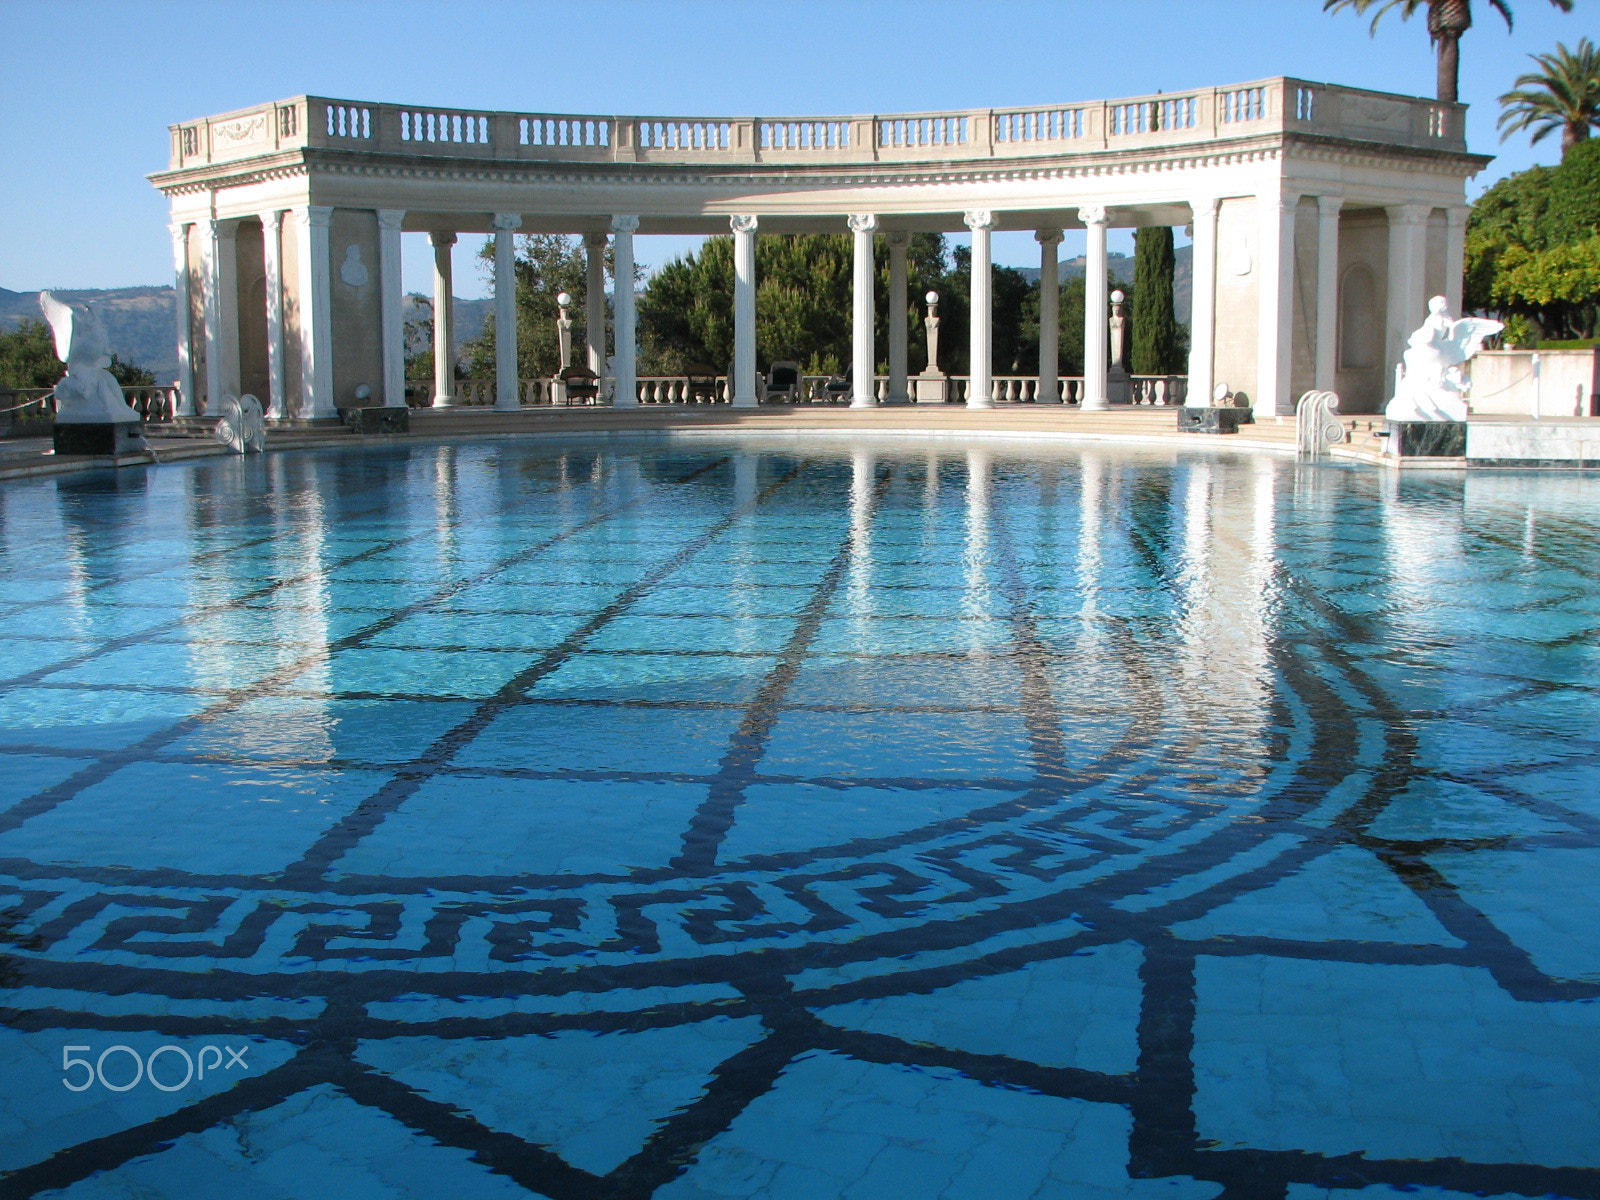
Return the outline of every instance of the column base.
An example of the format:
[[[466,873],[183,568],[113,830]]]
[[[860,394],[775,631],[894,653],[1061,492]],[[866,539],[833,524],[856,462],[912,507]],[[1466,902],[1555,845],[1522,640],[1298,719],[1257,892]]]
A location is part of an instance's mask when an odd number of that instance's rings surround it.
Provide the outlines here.
[[[965,406],[970,410],[985,410],[992,409],[994,406],[992,401],[988,399],[968,399]]]
[[[449,408],[457,406],[457,398],[451,394],[444,396],[436,396],[433,400],[430,406],[436,408]]]
[[[1080,411],[1108,411],[1111,405],[1104,399],[1089,399],[1085,398],[1079,406]]]
[[[865,409],[877,407],[877,402],[875,398],[865,398],[853,397],[848,406],[853,409]]]
[[[753,395],[749,396],[734,396],[730,402],[730,407],[738,409],[753,409],[759,407],[758,399]]]

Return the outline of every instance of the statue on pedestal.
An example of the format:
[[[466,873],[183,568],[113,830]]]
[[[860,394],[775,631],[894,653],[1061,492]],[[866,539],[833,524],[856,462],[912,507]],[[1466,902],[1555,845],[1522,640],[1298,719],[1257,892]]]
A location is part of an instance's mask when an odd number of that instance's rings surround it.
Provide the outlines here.
[[[1460,368],[1480,350],[1485,339],[1505,328],[1500,321],[1477,318],[1452,319],[1446,298],[1438,295],[1429,301],[1429,319],[1409,337],[1402,364],[1397,366],[1395,392],[1384,412],[1390,421],[1467,421],[1467,383]]]
[[[91,309],[78,310],[58,299],[50,291],[41,291],[40,306],[52,329],[57,356],[67,364],[67,373],[54,387],[57,424],[138,424],[142,417],[126,403],[121,386],[107,368],[111,359],[107,338],[98,319]]]

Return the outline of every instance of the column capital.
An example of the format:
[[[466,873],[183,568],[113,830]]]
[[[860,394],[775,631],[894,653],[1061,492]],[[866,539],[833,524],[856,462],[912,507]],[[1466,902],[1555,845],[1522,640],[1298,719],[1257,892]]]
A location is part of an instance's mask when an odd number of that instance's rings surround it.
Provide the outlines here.
[[[280,209],[273,209],[263,213],[260,218],[265,228],[281,228],[286,213]]]
[[[237,235],[239,222],[235,219],[210,218],[207,223],[209,227],[209,233],[214,238],[222,240],[234,240]]]
[[[1431,214],[1433,206],[1422,204],[1398,204],[1385,207],[1391,225],[1419,225],[1425,222]]]
[[[504,213],[497,213],[492,216],[491,226],[497,232],[514,232],[522,226],[522,218],[520,214]]]
[[[877,215],[870,213],[857,213],[847,216],[847,223],[851,231],[857,233],[872,233],[877,231],[879,223]]]
[[[334,210],[331,206],[306,206],[295,210],[297,220],[304,226],[315,228],[326,228],[331,226],[332,215]]]
[[[401,229],[405,210],[377,210],[377,219],[380,229],[384,230],[397,231]]]
[[[589,233],[584,235],[584,243],[586,247],[595,248],[603,248],[607,243],[608,239],[608,235],[604,233]]]
[[[910,233],[903,231],[891,231],[884,234],[886,244],[892,249],[903,249],[909,245]]]
[[[1058,245],[1062,243],[1064,235],[1062,230],[1053,228],[1035,230],[1034,236],[1035,240],[1042,245]]]
[[[640,218],[636,215],[613,215],[611,219],[611,229],[613,233],[624,234],[632,234],[639,228]]]
[[[729,225],[732,232],[739,234],[752,234],[756,232],[759,222],[758,214],[734,214],[729,217]]]
[[[453,246],[457,240],[457,234],[453,231],[430,231],[428,236],[432,245],[437,248]]]
[[[1078,211],[1078,218],[1085,226],[1104,225],[1108,224],[1108,212],[1105,206],[1096,205],[1081,207]]]
[[[1447,226],[1452,229],[1464,228],[1472,210],[1470,206],[1450,206],[1445,208]]]
[[[1326,217],[1336,216],[1341,210],[1345,202],[1343,196],[1318,195],[1316,199],[1320,216]]]
[[[1263,212],[1273,212],[1283,215],[1293,215],[1297,209],[1301,199],[1299,193],[1264,193],[1257,198]]]
[[[1219,198],[1212,196],[1191,199],[1189,203],[1192,219],[1203,219],[1208,220],[1216,215],[1220,207],[1220,202]]]
[[[996,224],[994,213],[990,210],[975,209],[964,212],[963,219],[968,228],[975,231],[980,230],[992,230]]]

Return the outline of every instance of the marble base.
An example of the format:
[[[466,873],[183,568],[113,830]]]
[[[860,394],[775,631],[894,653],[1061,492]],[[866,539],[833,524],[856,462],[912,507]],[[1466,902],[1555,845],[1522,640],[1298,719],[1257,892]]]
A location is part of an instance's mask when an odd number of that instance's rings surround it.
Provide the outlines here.
[[[1434,457],[1455,458],[1464,457],[1467,452],[1467,423],[1451,421],[1385,421],[1389,436],[1389,453],[1402,457]]]
[[[1204,407],[1181,406],[1176,409],[1178,431],[1205,434],[1236,434],[1245,417],[1250,415],[1248,410],[1234,406]]]
[[[390,406],[375,406],[371,407],[341,409],[341,416],[345,424],[355,432],[361,434],[389,434],[410,432],[410,407]]]
[[[110,456],[145,453],[147,448],[143,433],[143,421],[128,422],[91,422],[55,423],[53,430],[53,448],[56,455],[79,455]]]

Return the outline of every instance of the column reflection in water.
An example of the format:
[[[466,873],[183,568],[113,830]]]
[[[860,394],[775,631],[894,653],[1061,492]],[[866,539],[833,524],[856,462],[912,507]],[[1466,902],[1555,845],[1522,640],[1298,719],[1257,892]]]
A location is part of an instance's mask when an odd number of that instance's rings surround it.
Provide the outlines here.
[[[877,459],[873,452],[860,450],[852,452],[850,466],[850,524],[849,531],[850,557],[844,584],[851,619],[846,633],[852,643],[866,645],[871,643],[874,626],[870,616],[873,610],[874,573],[873,534],[874,494]]]
[[[1279,464],[1265,457],[1241,462],[1197,460],[1179,464],[1172,494],[1175,561],[1170,565],[1175,643],[1170,666],[1171,684],[1182,724],[1173,724],[1172,734],[1191,744],[1187,753],[1203,756],[1208,748],[1219,763],[1244,762],[1257,758],[1270,721],[1274,681],[1272,646],[1279,620],[1277,522]]]
[[[967,480],[966,484],[965,537],[962,561],[965,590],[962,607],[964,614],[971,616],[983,615],[991,610],[991,527],[992,454],[986,450],[968,450],[965,455]]]

